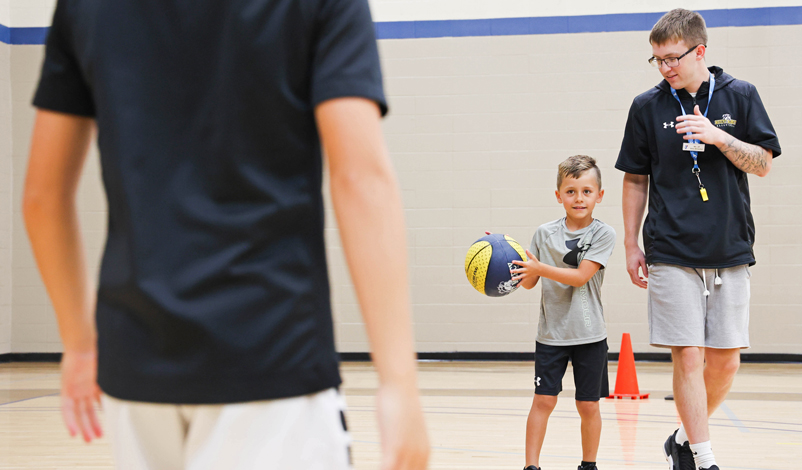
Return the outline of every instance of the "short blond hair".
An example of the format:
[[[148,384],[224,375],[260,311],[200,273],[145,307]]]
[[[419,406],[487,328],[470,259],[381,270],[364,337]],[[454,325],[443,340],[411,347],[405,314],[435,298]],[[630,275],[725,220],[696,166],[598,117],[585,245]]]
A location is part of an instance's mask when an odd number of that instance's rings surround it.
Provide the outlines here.
[[[679,8],[678,8],[670,11],[661,17],[652,29],[649,38],[650,45],[661,45],[671,42],[675,42],[684,41],[687,46],[690,47],[701,44],[707,45],[708,38],[705,21],[699,13]]]
[[[568,177],[578,179],[585,172],[591,170],[595,171],[598,188],[601,189],[602,185],[600,170],[596,164],[596,160],[590,156],[584,155],[574,155],[561,162],[558,166],[557,189],[559,190],[564,179]]]

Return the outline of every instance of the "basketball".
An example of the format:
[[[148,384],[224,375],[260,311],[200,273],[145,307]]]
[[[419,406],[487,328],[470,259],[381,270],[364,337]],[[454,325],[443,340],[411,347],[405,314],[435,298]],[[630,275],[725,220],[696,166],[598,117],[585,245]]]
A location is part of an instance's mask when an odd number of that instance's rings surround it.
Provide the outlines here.
[[[479,239],[470,246],[465,261],[465,272],[470,283],[480,293],[493,297],[501,297],[513,292],[518,286],[518,281],[513,281],[510,270],[516,268],[512,261],[517,260],[527,260],[524,250],[517,241],[507,235],[495,234],[490,234]]]

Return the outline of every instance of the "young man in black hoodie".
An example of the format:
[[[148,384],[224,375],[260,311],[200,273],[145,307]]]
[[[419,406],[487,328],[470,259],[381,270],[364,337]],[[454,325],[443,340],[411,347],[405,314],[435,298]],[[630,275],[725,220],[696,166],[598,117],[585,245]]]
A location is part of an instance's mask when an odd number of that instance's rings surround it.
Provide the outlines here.
[[[747,174],[767,175],[774,157],[781,155],[778,139],[754,85],[734,78],[718,67],[706,67],[707,34],[704,19],[696,12],[676,8],[662,17],[650,32],[653,57],[648,61],[659,70],[665,80],[633,100],[616,168],[624,171],[623,208],[627,270],[634,285],[649,290],[650,344],[671,348],[674,365],[674,394],[682,425],[663,445],[671,469],[718,469],[710,445],[708,417],[724,400],[739,366],[740,349],[748,347],[749,287],[749,266],[754,265],[754,223],[751,213]],[[643,226],[643,253],[638,245],[638,234],[648,195],[649,211]]]

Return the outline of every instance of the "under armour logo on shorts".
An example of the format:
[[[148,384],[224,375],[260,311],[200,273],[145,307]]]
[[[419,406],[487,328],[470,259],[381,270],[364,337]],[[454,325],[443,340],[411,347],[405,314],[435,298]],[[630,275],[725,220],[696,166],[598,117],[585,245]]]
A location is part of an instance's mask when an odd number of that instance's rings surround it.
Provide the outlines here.
[[[539,377],[535,377],[535,384],[536,386],[540,386],[540,384],[541,378]]]

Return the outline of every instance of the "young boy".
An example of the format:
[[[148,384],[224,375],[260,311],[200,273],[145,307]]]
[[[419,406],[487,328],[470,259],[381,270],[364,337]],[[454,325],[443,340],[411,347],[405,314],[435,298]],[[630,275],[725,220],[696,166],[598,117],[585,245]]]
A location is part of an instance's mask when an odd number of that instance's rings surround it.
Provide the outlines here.
[[[616,234],[611,227],[593,217],[593,208],[602,200],[601,175],[594,158],[579,155],[570,157],[559,165],[556,198],[565,208],[566,216],[539,227],[533,237],[527,261],[514,261],[520,268],[511,271],[525,289],[531,289],[543,277],[540,316],[536,347],[535,374],[535,394],[527,423],[526,442],[526,470],[540,470],[539,459],[549,416],[554,409],[569,359],[573,363],[576,405],[580,415],[583,455],[579,470],[596,470],[596,460],[601,430],[601,420],[598,401],[601,396],[607,396],[607,337],[600,295],[605,266],[613,250]]]

